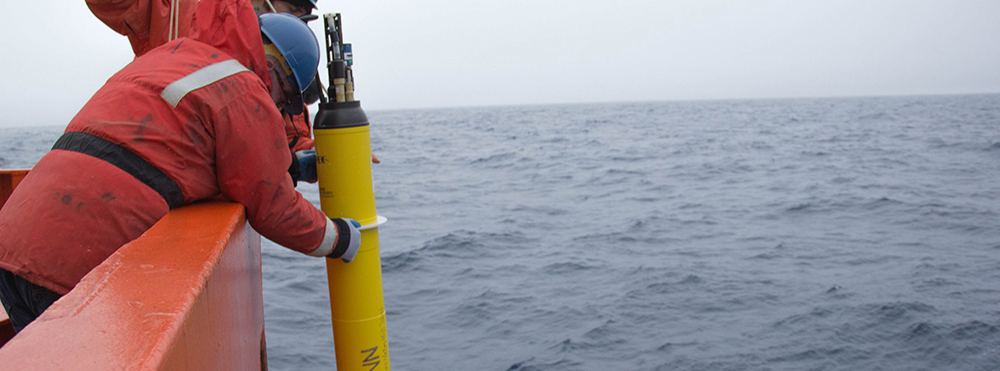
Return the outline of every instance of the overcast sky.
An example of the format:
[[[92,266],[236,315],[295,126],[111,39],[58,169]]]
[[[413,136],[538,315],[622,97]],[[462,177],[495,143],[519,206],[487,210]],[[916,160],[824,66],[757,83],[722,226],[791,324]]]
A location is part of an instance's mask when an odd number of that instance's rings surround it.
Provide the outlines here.
[[[344,17],[345,39],[354,45],[357,96],[368,110],[382,109],[599,102],[973,93],[1000,93],[1000,0],[603,0],[517,0],[495,1],[425,0],[319,1],[319,13],[340,12]],[[42,5],[31,1],[7,1],[0,32],[3,36],[2,78],[0,82],[0,126],[65,125],[106,79],[133,59],[128,40],[110,30],[92,15],[81,0]],[[311,24],[319,35],[322,21]]]

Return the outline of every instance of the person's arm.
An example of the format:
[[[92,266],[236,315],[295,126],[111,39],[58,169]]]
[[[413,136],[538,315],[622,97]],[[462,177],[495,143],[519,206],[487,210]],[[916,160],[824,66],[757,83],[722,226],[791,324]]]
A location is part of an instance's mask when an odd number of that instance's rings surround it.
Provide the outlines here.
[[[292,152],[297,152],[307,150],[314,149],[314,141],[311,134],[311,129],[305,118],[305,117],[308,112],[294,116],[285,115],[284,118],[286,135],[289,139],[289,145],[296,137],[294,146],[292,148]]]
[[[241,96],[219,111],[213,119],[216,148],[215,156],[217,177],[221,192],[231,199],[247,207],[247,217],[252,227],[265,237],[283,246],[314,256],[323,256],[332,251],[337,238],[337,228],[325,215],[295,190],[287,170],[291,157],[283,130],[283,120],[269,97],[261,88],[259,92],[240,92]]]

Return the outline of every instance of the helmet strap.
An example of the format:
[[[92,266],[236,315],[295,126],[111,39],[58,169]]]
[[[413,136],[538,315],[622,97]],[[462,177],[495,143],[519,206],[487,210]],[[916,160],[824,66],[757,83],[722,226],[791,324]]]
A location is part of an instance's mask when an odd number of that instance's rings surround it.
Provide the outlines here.
[[[291,68],[287,63],[284,57],[273,43],[265,43],[264,46],[265,55],[273,56],[277,59],[280,65],[285,71],[286,75],[290,77],[293,75]]]

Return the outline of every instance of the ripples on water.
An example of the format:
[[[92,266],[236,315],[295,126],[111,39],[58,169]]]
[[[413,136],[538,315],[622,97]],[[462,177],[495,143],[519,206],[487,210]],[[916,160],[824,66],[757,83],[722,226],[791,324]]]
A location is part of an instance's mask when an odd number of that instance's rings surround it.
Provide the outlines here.
[[[391,358],[395,370],[989,370],[1000,369],[1000,187],[1000,95],[968,96],[649,103],[370,112],[374,149],[384,163],[373,167],[379,212],[391,221],[380,230]],[[263,248],[266,323],[270,369],[331,369],[334,364],[324,264],[267,242]],[[40,148],[27,129],[1,141],[8,148],[0,165],[17,168],[19,152],[45,152],[58,130]],[[315,185],[299,188],[318,205]]]

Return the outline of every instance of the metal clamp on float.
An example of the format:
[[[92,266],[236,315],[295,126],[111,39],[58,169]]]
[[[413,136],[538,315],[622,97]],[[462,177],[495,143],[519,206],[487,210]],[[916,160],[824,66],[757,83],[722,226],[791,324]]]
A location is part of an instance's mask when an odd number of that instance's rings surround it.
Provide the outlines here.
[[[340,13],[324,15],[328,69],[330,86],[327,93],[329,100],[322,98],[314,123],[314,136],[321,207],[329,218],[351,218],[361,223],[361,244],[359,252],[351,263],[344,263],[339,259],[327,259],[327,264],[337,364],[337,369],[342,371],[365,370],[390,370],[379,246],[378,227],[386,222],[386,218],[376,215],[371,166],[371,145],[368,119],[359,102],[354,100],[353,65],[351,46],[343,43]]]

